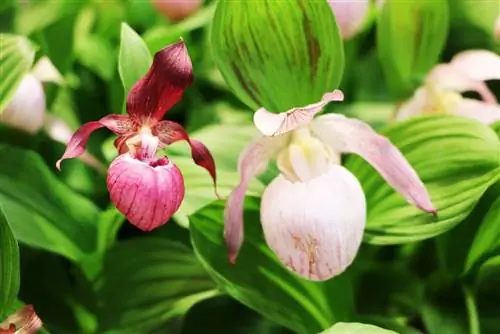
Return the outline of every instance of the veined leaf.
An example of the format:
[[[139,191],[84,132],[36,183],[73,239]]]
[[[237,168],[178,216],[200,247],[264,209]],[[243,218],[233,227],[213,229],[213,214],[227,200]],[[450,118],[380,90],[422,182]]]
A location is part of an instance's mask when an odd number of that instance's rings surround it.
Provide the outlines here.
[[[15,301],[20,287],[20,261],[18,244],[12,232],[6,217],[0,203],[0,323],[4,317],[8,315],[8,312]]]

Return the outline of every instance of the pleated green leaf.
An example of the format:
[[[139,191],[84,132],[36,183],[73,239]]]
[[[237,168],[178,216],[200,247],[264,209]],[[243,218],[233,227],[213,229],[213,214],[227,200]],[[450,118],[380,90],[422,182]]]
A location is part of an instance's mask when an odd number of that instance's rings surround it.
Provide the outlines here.
[[[24,75],[28,73],[34,61],[35,54],[35,50],[31,42],[26,37],[9,34],[0,34],[0,113],[4,110],[17,88],[24,76]]]
[[[16,300],[20,285],[20,261],[18,245],[10,227],[1,205],[0,206],[0,322],[5,317],[13,304]]]
[[[102,271],[95,283],[95,288],[100,301],[101,311],[98,316],[100,327],[98,332],[115,333],[169,333],[168,324],[184,314],[194,303],[218,294],[215,285],[198,261],[191,250],[182,244],[162,238],[147,237],[139,239],[119,242],[106,254]]]
[[[284,267],[265,243],[259,219],[259,202],[254,198],[248,198],[245,213],[245,240],[235,266],[230,265],[227,256],[227,250],[223,238],[223,218],[224,202],[218,201],[204,208],[190,217],[190,227],[192,242],[197,255],[214,280],[231,296],[264,316],[300,334],[317,333],[329,327],[335,322],[349,320],[353,305],[351,285],[347,273],[325,282],[314,282],[306,280],[294,274]]]
[[[406,202],[401,195],[395,192],[370,165],[358,157],[349,157],[346,167],[352,171],[361,182],[367,198],[368,211],[365,241],[374,244],[400,244],[429,238],[445,232],[464,220],[472,210],[479,199],[488,188],[500,178],[500,140],[492,129],[476,121],[454,116],[442,115],[419,117],[394,125],[383,132],[402,152],[420,176],[430,193],[432,201],[438,211],[437,218],[415,208]]]
[[[215,62],[229,87],[246,105],[255,110],[262,106],[273,112],[283,112],[293,107],[306,105],[318,101],[324,93],[337,88],[343,72],[344,64],[343,46],[332,10],[326,1],[313,1],[295,0],[281,1],[265,0],[257,2],[242,0],[223,0],[218,3],[212,26],[211,37]]]

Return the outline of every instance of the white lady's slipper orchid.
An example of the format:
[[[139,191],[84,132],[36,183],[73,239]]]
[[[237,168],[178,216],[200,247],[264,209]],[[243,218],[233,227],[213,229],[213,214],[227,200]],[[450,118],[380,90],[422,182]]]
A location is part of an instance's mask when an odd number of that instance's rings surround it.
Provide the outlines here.
[[[42,57],[33,68],[31,72],[25,75],[18,87],[9,103],[0,114],[0,121],[8,126],[22,130],[31,134],[35,134],[43,127],[45,118],[46,106],[45,93],[43,87],[44,82],[62,83],[62,78],[60,74],[47,57]]]
[[[35,311],[32,305],[25,305],[13,314],[9,316],[6,320],[0,323],[0,334],[33,334],[37,333],[42,326],[42,322],[35,312]]]
[[[468,50],[458,54],[448,63],[437,65],[426,77],[424,85],[418,88],[411,99],[405,102],[398,110],[395,120],[402,120],[418,115],[432,113],[448,113],[474,119],[486,124],[490,124],[500,119],[500,107],[495,96],[489,89],[484,81],[496,79],[500,79],[500,56],[490,51],[484,50]],[[483,101],[462,97],[461,93],[466,91],[476,91],[481,97]]]
[[[335,15],[337,24],[341,35],[344,40],[350,39],[360,32],[364,22],[367,17],[370,6],[370,0],[328,0],[329,3]]]
[[[280,174],[268,185],[262,197],[261,208],[261,221],[266,241],[286,267],[303,277],[312,280],[326,280],[343,272],[353,261],[361,242],[366,219],[366,203],[362,188],[355,176],[339,164],[341,153],[356,153],[371,164],[395,190],[402,194],[408,201],[419,208],[432,214],[436,213],[426,189],[417,174],[397,148],[386,138],[378,134],[368,125],[356,119],[350,119],[338,114],[329,114],[312,119],[329,101],[339,101],[343,99],[342,93],[337,90],[323,96],[322,101],[300,108],[294,108],[287,112],[275,114],[261,108],[254,114],[254,124],[265,135],[251,143],[241,154],[239,162],[240,183],[229,196],[226,206],[224,235],[228,249],[230,262],[234,263],[243,242],[243,202],[246,190],[251,179],[264,172],[271,159],[276,159]]]

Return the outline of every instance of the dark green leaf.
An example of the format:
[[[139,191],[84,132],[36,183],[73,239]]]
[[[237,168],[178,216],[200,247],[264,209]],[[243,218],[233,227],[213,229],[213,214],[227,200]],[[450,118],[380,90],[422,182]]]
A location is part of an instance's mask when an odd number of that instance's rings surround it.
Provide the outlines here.
[[[149,237],[117,243],[106,255],[102,273],[98,278],[95,285],[96,290],[101,302],[102,310],[99,315],[100,332],[115,333],[129,333],[133,332],[148,333],[157,333],[169,323],[185,313],[192,305],[201,300],[218,294],[213,283],[190,249],[183,245],[166,239]]]
[[[24,76],[24,75],[28,73],[33,63],[35,55],[35,49],[29,40],[25,37],[8,34],[0,34],[0,43],[1,47],[0,58],[0,114],[4,110]]]
[[[15,239],[1,205],[0,202],[0,322],[3,317],[8,315],[7,312],[16,299],[20,285],[20,268],[19,249],[16,239]]]
[[[283,112],[293,107],[302,106],[319,101],[323,94],[338,87],[343,72],[344,64],[343,47],[333,13],[326,1],[305,1],[301,0],[281,1],[266,0],[260,1],[257,7],[253,1],[219,1],[213,21],[211,35],[215,62],[230,88],[247,106],[254,110],[262,106],[273,112]]]
[[[413,207],[391,188],[372,167],[358,157],[350,157],[346,165],[356,176],[362,184],[367,198],[368,212],[365,241],[375,244],[396,244],[416,241],[432,237],[445,232],[458,224],[466,218],[483,194],[500,176],[500,140],[490,128],[478,122],[458,117],[444,115],[419,117],[392,126],[383,132],[402,152],[418,173],[429,191],[433,202],[438,211],[436,218]]]
[[[223,238],[223,215],[224,203],[220,201],[211,204],[190,217],[190,226],[192,241],[198,256],[211,275],[222,288],[233,297],[268,318],[298,333],[316,333],[329,327],[337,321],[347,320],[352,310],[352,292],[347,274],[325,282],[316,282],[308,281],[297,276],[284,267],[265,243],[259,221],[258,201],[252,199],[247,202],[247,208],[245,212],[245,241],[235,266],[230,265],[227,258],[227,251]]]
[[[33,152],[4,145],[0,145],[0,155],[4,158],[0,166],[0,198],[6,213],[9,217],[12,228],[18,240],[27,244],[61,254],[73,260],[79,260],[87,253],[95,252],[97,239],[96,226],[99,209],[90,201],[74,192],[56,178],[37,154]]]

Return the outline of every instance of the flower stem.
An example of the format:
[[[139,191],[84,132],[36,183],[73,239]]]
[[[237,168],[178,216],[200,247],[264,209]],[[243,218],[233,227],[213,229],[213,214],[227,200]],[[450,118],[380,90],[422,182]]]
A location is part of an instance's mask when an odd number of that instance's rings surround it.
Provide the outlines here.
[[[465,302],[468,315],[469,323],[469,334],[481,334],[477,307],[475,299],[473,292],[469,286],[463,285],[462,287],[465,299]]]

